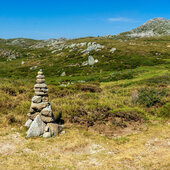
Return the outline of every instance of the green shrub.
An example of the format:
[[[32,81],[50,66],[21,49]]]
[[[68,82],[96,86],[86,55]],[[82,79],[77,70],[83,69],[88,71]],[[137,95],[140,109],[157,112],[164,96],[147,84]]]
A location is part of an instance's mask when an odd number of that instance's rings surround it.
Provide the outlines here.
[[[170,103],[167,103],[164,105],[163,106],[158,114],[159,117],[165,117],[170,118]]]
[[[128,108],[123,108],[112,110],[110,112],[112,117],[119,117],[124,119],[128,121],[134,120],[132,121],[138,121],[142,119],[140,118],[146,118],[145,116],[145,112],[142,110],[138,108],[130,108],[126,107]]]
[[[170,74],[168,73],[163,74],[165,75],[160,76],[156,76],[148,79],[143,82],[144,83],[150,85],[166,85],[170,84]]]
[[[145,105],[143,106],[149,107],[153,106],[158,103],[161,103],[162,98],[166,95],[166,90],[165,88],[161,89],[151,88],[146,87],[144,88],[139,89],[137,93],[135,98],[134,99],[132,95],[132,102],[139,103],[141,105]]]

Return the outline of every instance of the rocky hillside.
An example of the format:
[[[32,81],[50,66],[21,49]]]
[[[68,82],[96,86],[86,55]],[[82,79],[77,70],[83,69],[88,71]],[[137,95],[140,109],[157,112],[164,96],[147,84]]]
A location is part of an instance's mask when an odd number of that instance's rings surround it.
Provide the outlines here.
[[[152,19],[148,21],[142,25],[130,31],[118,34],[117,36],[116,34],[116,38],[118,36],[123,36],[131,38],[136,37],[146,37],[161,36],[165,36],[170,35],[170,20],[169,20],[162,18],[156,18]]]

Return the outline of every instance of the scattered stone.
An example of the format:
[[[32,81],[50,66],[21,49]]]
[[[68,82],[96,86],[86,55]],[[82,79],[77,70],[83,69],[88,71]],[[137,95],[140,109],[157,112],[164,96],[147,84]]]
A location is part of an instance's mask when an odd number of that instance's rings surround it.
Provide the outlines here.
[[[82,66],[84,66],[88,65],[88,61],[84,61],[82,64]]]
[[[89,56],[88,59],[88,64],[90,65],[94,65],[95,61],[93,57],[94,56]]]
[[[66,76],[66,73],[64,72],[59,76],[63,76],[61,77]]]
[[[113,48],[109,51],[112,53],[114,53],[116,50],[116,48]]]
[[[67,87],[67,85],[65,84],[60,84],[61,87]]]
[[[23,60],[21,63],[22,65],[26,63],[24,62]]]
[[[30,70],[37,69],[39,67],[37,66],[32,66],[34,67],[30,67]]]
[[[95,58],[94,63],[98,63],[98,59],[96,59]]]

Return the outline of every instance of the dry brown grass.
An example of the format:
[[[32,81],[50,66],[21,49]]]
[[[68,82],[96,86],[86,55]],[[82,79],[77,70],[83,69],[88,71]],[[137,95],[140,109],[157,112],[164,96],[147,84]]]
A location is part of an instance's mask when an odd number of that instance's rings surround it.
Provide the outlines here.
[[[148,130],[135,134],[122,137],[109,139],[94,132],[86,131],[81,128],[73,128],[66,126],[66,133],[54,138],[46,139],[40,138],[25,139],[25,129],[12,128],[10,127],[0,129],[0,169],[9,169],[13,170],[18,169],[88,169],[156,169],[168,169],[169,165],[170,152],[169,150],[170,130],[168,126],[168,122],[149,126]]]

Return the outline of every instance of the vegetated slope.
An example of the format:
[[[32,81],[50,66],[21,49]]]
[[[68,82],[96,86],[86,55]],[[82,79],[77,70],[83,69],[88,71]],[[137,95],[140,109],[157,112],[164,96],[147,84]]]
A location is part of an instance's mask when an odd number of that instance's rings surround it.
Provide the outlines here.
[[[56,40],[48,40],[54,43],[47,43],[46,46],[40,46],[40,44],[44,44],[44,41],[39,41],[33,40],[33,42],[30,40],[23,40],[25,41],[29,41],[28,46],[21,47],[21,45],[11,45],[11,40],[9,45],[2,43],[0,44],[1,48],[0,49],[0,67],[1,77],[20,78],[32,78],[38,69],[42,68],[46,74],[47,78],[52,82],[55,83],[59,81],[76,81],[80,80],[91,81],[96,80],[101,81],[110,81],[117,80],[125,78],[133,78],[132,74],[138,74],[136,73],[132,73],[135,68],[142,66],[152,66],[157,65],[164,64],[168,63],[168,59],[170,54],[170,48],[168,47],[170,38],[167,35],[166,37],[154,38],[149,38],[133,40],[122,40],[122,41],[110,39],[102,38],[86,38],[71,40],[64,40],[60,41]],[[92,67],[88,63],[88,56],[92,56],[96,61]],[[61,77],[60,75],[65,72],[67,76]],[[85,52],[91,48],[93,49],[87,52]],[[115,51],[113,53],[112,50],[114,47]],[[10,56],[16,56],[13,58]],[[104,48],[100,47],[104,46]]]

